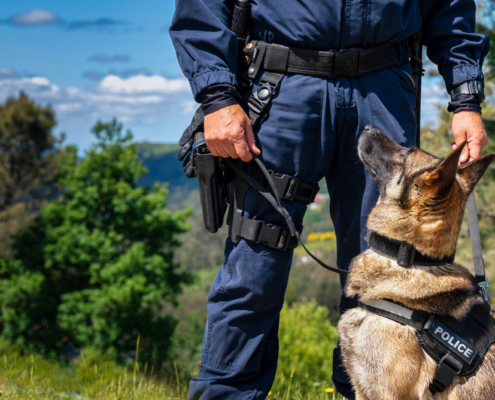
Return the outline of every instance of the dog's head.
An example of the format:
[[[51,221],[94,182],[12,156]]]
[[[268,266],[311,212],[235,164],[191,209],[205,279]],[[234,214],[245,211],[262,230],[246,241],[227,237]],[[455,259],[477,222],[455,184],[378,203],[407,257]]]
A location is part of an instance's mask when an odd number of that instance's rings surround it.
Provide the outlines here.
[[[460,146],[444,159],[440,159],[420,149],[402,147],[372,125],[368,125],[360,136],[358,144],[359,157],[365,165],[379,189],[380,195],[378,202],[368,217],[368,228],[392,239],[409,242],[421,252],[433,257],[445,257],[454,253],[467,198],[495,157],[495,153],[487,154],[464,166],[458,167],[459,160],[464,144]]]

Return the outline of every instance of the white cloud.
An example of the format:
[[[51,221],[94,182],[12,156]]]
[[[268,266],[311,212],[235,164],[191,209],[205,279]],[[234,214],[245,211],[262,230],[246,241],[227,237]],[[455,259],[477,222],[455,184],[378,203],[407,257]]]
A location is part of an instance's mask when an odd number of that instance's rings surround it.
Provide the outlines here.
[[[184,79],[168,79],[157,75],[149,76],[139,75],[124,79],[114,75],[109,75],[102,80],[98,85],[98,89],[103,92],[125,94],[134,94],[153,93],[168,94],[183,93],[189,91],[189,83]]]
[[[111,75],[104,78],[93,89],[86,89],[75,87],[60,87],[54,84],[44,77],[0,79],[0,102],[10,95],[17,95],[20,91],[24,91],[32,98],[42,104],[51,104],[56,112],[60,129],[68,132],[70,137],[70,131],[87,132],[98,119],[107,120],[116,117],[130,127],[134,126],[147,127],[151,130],[164,131],[168,127],[177,126],[180,131],[174,134],[174,139],[190,121],[196,107],[191,95],[188,81],[182,78],[170,79],[158,75],[150,76],[139,75],[125,79]]]
[[[50,11],[41,9],[34,9],[26,13],[13,15],[9,20],[11,24],[24,26],[43,25],[61,23],[60,19],[54,14]]]

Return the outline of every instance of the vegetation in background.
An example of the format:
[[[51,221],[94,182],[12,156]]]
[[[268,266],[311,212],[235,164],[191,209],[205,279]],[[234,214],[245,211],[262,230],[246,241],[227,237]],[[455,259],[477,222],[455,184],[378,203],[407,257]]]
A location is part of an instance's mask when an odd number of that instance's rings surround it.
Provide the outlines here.
[[[0,260],[0,337],[27,350],[55,358],[72,347],[93,347],[104,353],[115,355],[124,354],[134,349],[139,335],[143,362],[159,364],[166,358],[177,321],[169,315],[160,315],[164,302],[175,304],[182,285],[192,281],[190,274],[177,272],[179,265],[174,262],[174,251],[179,246],[178,235],[187,231],[186,218],[190,212],[184,211],[173,213],[166,208],[168,193],[165,185],[157,184],[153,187],[136,187],[136,180],[146,172],[132,144],[130,132],[123,134],[121,125],[113,120],[110,124],[98,123],[93,130],[99,141],[79,160],[76,147],[68,147],[61,162],[59,183],[64,192],[60,197],[42,206],[39,215],[30,227],[15,238],[13,244],[14,258]]]
[[[309,301],[302,299],[301,303],[296,303],[291,306],[285,305],[281,313],[279,337],[280,341],[280,350],[276,377],[272,393],[282,393],[287,390],[290,381],[295,394],[299,391],[301,397],[313,393],[325,396],[325,389],[332,386],[331,376],[333,351],[337,344],[338,336],[337,328],[331,324],[328,318],[328,309],[317,304],[315,300]]]
[[[54,112],[49,106],[43,107],[36,104],[22,92],[18,97],[9,97],[4,104],[0,104],[0,257],[5,258],[12,256],[11,243],[11,236],[19,232],[30,224],[34,216],[33,212],[38,208],[44,199],[53,195],[57,189],[56,182],[58,171],[58,161],[61,155],[60,145],[64,137],[55,138],[52,131],[56,123]]]

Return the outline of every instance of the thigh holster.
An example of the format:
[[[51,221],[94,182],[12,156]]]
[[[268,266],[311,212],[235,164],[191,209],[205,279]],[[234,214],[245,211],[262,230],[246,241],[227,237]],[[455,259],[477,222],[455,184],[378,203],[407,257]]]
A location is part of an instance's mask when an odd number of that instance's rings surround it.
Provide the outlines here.
[[[237,243],[242,239],[263,244],[271,248],[283,250],[297,248],[298,242],[297,237],[291,235],[290,231],[287,227],[273,224],[257,219],[253,219],[245,217],[244,206],[246,195],[251,185],[240,176],[232,171],[230,171],[226,174],[227,182],[228,201],[230,206],[227,222],[229,226],[229,234],[233,242]],[[287,201],[299,201],[309,204],[313,202],[319,189],[319,184],[303,182],[296,178],[285,174],[281,174],[270,171],[271,176],[275,184],[276,189],[282,198]],[[268,183],[266,179],[253,165],[238,160],[236,163],[242,170],[251,176],[264,186],[267,187]]]

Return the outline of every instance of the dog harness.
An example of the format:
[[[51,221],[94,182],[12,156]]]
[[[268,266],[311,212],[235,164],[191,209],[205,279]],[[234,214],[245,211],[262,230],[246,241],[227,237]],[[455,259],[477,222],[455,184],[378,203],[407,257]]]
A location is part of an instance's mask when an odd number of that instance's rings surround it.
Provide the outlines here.
[[[475,269],[475,276],[480,285],[484,298],[484,302],[473,307],[467,316],[459,320],[449,316],[431,314],[424,312],[410,309],[400,304],[388,300],[378,299],[358,302],[360,307],[381,316],[416,329],[416,335],[423,350],[433,358],[437,364],[435,376],[429,388],[432,394],[442,392],[451,385],[456,376],[469,376],[473,374],[482,362],[485,355],[490,347],[495,341],[495,319],[491,316],[487,293],[488,281],[486,277],[474,194],[470,194],[467,204],[469,224]],[[366,239],[371,249],[377,253],[397,261],[398,265],[408,268],[414,265],[429,266],[449,265],[453,263],[455,254],[441,259],[432,258],[419,253],[415,247],[405,242],[394,241],[371,231],[367,234]]]

